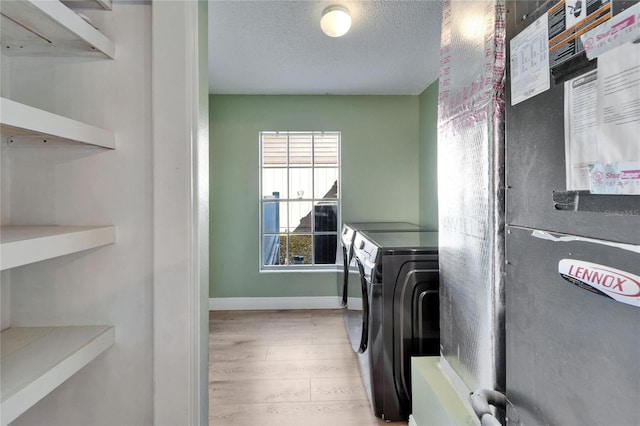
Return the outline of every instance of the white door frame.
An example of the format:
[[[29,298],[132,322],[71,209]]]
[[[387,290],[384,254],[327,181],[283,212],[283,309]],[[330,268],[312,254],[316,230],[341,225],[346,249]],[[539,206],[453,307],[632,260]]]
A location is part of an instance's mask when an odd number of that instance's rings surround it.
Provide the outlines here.
[[[153,144],[153,335],[153,411],[154,425],[206,425],[208,421],[208,163],[208,102],[206,1],[152,0],[152,72]]]

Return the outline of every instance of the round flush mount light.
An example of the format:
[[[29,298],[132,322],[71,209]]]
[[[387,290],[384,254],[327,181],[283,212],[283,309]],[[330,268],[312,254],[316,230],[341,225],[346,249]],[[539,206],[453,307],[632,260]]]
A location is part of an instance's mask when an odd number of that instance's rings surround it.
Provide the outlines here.
[[[327,8],[323,11],[320,23],[322,30],[327,36],[334,37],[341,37],[349,31],[351,24],[351,18],[348,9],[343,7],[334,5]]]
[[[479,41],[483,40],[484,35],[485,21],[482,16],[476,15],[468,15],[462,22],[462,36],[466,39],[472,41]]]

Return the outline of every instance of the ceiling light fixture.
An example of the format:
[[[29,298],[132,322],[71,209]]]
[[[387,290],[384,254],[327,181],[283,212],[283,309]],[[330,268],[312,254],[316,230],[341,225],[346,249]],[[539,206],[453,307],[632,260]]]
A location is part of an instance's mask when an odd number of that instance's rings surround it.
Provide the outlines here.
[[[484,37],[485,21],[482,16],[478,15],[468,15],[462,22],[462,36],[468,40],[477,42],[482,41]]]
[[[333,5],[328,7],[323,11],[320,23],[322,30],[327,36],[334,37],[340,37],[347,33],[351,26],[351,18],[348,9],[340,6]]]

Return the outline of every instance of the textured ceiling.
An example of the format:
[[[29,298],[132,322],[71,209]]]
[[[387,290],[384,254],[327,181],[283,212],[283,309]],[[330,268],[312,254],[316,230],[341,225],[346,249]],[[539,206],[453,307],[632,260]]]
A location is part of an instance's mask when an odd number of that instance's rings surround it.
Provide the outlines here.
[[[299,94],[382,95],[419,94],[438,77],[442,1],[437,0],[398,0],[340,1],[290,0],[281,1],[209,0],[209,85],[211,94]],[[334,4],[345,6],[351,11],[352,29],[342,38],[330,38],[322,33],[319,22],[323,9]]]

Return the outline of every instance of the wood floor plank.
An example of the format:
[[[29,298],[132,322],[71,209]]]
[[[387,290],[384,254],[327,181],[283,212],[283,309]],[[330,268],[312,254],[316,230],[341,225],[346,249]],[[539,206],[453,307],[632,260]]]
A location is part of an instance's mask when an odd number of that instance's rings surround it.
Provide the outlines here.
[[[270,346],[267,353],[267,360],[295,360],[299,359],[306,360],[313,360],[345,358],[353,358],[353,351],[350,344],[343,343],[341,344],[309,345],[283,346]]]
[[[386,423],[373,419],[370,413],[371,407],[367,399],[358,401],[342,401],[291,403],[274,403],[227,405],[213,406],[210,415],[210,425],[215,426],[296,426],[348,426],[381,425]]]
[[[337,401],[360,400],[366,400],[367,396],[360,377],[357,376],[353,377],[327,378],[316,378],[310,379],[311,388],[310,391],[311,401]]]
[[[363,386],[356,356],[351,349],[346,335],[341,310],[275,311],[234,311],[212,312],[210,316],[210,426],[219,426],[406,426],[407,422],[387,423],[374,416]]]
[[[228,322],[223,323],[215,321],[210,323],[210,330],[215,331],[223,331],[228,332],[239,331],[243,332],[249,330],[252,332],[263,332],[265,331],[283,333],[292,332],[300,332],[303,330],[301,329],[319,327],[308,320],[295,320],[293,321],[277,320],[266,318],[264,320],[238,321],[232,323]]]
[[[310,401],[310,384],[309,379],[271,379],[273,380],[219,381],[214,381],[210,383],[210,396],[214,404],[218,405],[259,403],[282,402],[306,402]]]
[[[229,380],[274,379],[312,378],[356,376],[360,374],[356,360],[352,358],[343,359],[317,360],[284,360],[262,361],[215,362],[210,365],[210,376],[212,381]]]
[[[311,344],[316,345],[328,345],[343,344],[347,341],[345,336],[339,336],[333,335],[329,336],[325,335],[320,335],[316,336],[312,336]]]
[[[235,332],[231,333],[211,332],[215,333],[215,337],[211,338],[211,342],[210,346],[225,345],[232,345],[245,346],[256,345],[260,346],[277,345],[282,346],[301,345],[312,344],[313,340],[313,336],[308,333],[264,333],[260,334],[242,333]]]
[[[245,361],[266,360],[267,352],[269,348],[268,346],[254,345],[239,345],[233,344],[219,345],[209,344],[209,363],[232,361]]]

